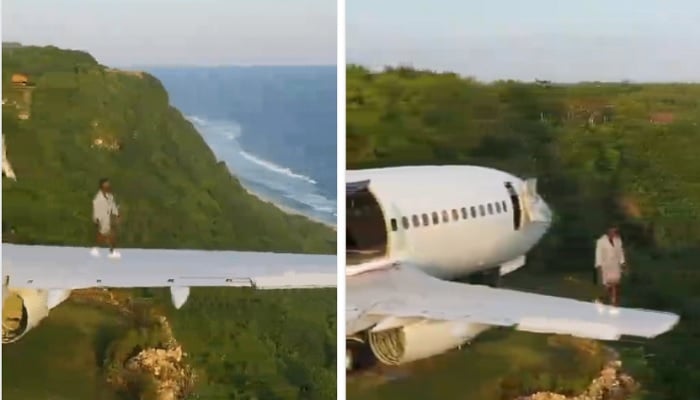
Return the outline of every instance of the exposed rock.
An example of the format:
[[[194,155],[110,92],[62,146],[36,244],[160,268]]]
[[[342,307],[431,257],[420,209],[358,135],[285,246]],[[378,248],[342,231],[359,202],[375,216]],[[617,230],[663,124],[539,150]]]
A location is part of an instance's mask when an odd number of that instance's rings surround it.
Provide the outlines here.
[[[142,373],[146,373],[152,377],[157,385],[157,395],[159,400],[176,400],[185,398],[195,379],[195,374],[185,361],[186,355],[173,336],[169,324],[164,316],[159,316],[159,321],[168,339],[163,348],[151,348],[143,350],[127,361],[126,366],[127,370]]]
[[[516,400],[623,400],[627,399],[638,389],[638,385],[632,377],[622,372],[622,363],[618,360],[614,360],[607,363],[601,371],[600,375],[592,381],[588,388],[583,393],[573,396],[566,396],[561,394],[549,392],[540,392],[527,396],[517,398]]]

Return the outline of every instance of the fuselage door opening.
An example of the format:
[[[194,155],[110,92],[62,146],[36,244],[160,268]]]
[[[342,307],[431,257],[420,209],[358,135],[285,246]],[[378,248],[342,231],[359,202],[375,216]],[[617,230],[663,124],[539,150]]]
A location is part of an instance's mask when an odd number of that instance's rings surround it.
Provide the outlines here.
[[[508,192],[511,202],[511,206],[513,213],[513,222],[514,230],[519,230],[522,224],[522,211],[521,206],[520,199],[517,192],[513,186],[511,182],[506,182],[505,186]]]
[[[346,183],[346,251],[347,265],[354,265],[382,257],[386,254],[388,234],[383,213],[379,204],[369,188],[370,180],[355,182]]]

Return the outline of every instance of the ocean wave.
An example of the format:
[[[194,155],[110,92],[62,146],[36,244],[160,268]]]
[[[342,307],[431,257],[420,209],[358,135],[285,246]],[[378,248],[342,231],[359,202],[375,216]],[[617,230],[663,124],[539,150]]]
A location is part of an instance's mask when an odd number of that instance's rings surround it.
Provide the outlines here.
[[[335,225],[336,221],[336,201],[321,194],[316,180],[253,154],[243,148],[237,139],[242,136],[242,127],[234,121],[224,120],[215,120],[200,116],[187,116],[219,159],[225,162],[228,167],[239,179],[245,188],[269,200],[278,205],[291,208],[295,211],[312,218],[318,218]]]
[[[291,169],[280,166],[271,162],[255,156],[243,150],[238,151],[243,157],[249,161],[259,165],[267,169],[275,172],[281,174],[285,175],[292,178],[303,180],[312,184],[315,185],[317,182],[311,178],[300,174],[294,173]]]

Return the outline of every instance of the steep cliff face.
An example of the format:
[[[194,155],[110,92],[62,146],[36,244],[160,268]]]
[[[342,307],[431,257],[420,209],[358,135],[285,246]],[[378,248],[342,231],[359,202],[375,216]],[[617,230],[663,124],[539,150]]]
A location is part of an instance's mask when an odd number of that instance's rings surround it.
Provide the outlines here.
[[[47,47],[3,47],[3,126],[14,173],[22,178],[15,182],[7,181],[3,188],[3,229],[14,229],[16,240],[21,242],[84,245],[91,241],[90,202],[101,176],[111,178],[125,220],[118,233],[122,246],[216,248],[334,253],[336,236],[332,230],[298,216],[290,216],[246,193],[222,162],[218,162],[199,134],[178,110],[169,105],[167,93],[157,79],[146,73],[115,70],[100,65],[87,53]],[[13,74],[25,77],[24,81],[13,81]]]

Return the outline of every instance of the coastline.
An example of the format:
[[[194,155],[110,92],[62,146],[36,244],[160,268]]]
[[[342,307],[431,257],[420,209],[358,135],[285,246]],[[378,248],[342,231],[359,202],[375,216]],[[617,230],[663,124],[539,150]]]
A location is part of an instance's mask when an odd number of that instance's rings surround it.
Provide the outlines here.
[[[246,187],[241,183],[241,186],[245,189],[246,193],[256,198],[261,201],[269,204],[274,206],[283,212],[290,215],[294,215],[301,216],[313,222],[321,224],[330,228],[337,232],[337,226],[316,218],[314,218],[292,208],[277,204],[272,200],[260,194],[253,191]],[[238,179],[238,178],[233,171],[230,171],[231,175]]]
[[[286,206],[278,204],[273,200],[248,188],[238,176],[234,170],[226,163],[226,161],[219,158],[209,142],[208,142],[204,136],[190,119],[190,118],[180,111],[183,117],[189,122],[192,127],[203,140],[207,146],[214,155],[218,162],[223,162],[229,174],[238,181],[246,193],[265,203],[267,203],[275,207],[281,211],[289,215],[294,215],[303,217],[312,222],[318,223],[330,228],[337,232],[337,225],[308,215],[304,213]]]

